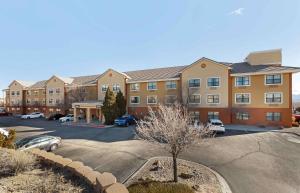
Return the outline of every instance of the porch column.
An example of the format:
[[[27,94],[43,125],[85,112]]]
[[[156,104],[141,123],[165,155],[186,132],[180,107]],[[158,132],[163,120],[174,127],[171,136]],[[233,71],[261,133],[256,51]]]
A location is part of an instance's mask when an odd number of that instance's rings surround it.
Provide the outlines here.
[[[98,116],[99,118],[99,122],[102,123],[102,114],[101,109],[98,109],[98,114],[99,112]]]
[[[90,110],[90,108],[87,108],[86,111],[86,119],[87,123],[90,123],[91,119],[90,113],[91,115]]]
[[[74,107],[74,113],[73,111],[74,118],[73,122],[77,122],[77,109],[78,108]]]

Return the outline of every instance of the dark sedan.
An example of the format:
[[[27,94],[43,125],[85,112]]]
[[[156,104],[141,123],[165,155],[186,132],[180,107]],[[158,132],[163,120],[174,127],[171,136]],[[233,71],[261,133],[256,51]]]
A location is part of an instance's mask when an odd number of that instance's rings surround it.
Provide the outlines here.
[[[62,114],[52,114],[54,115],[50,115],[47,119],[48,120],[58,120],[62,117],[64,117],[64,115]]]
[[[52,151],[56,150],[61,143],[61,138],[59,137],[52,136],[48,136],[44,135],[46,136],[40,136],[30,137],[24,138],[16,142],[16,148],[20,150],[25,150],[29,149],[36,148],[48,151]]]

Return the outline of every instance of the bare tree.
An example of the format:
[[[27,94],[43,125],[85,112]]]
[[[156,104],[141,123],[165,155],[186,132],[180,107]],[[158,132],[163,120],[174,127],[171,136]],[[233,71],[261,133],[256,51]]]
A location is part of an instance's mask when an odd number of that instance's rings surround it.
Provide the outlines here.
[[[68,97],[70,101],[75,102],[81,102],[86,100],[87,95],[86,88],[84,87],[76,87],[72,88],[72,89],[68,91]]]
[[[188,113],[187,108],[179,104],[175,104],[171,106],[160,105],[154,110],[150,107],[148,107],[149,111],[149,115],[142,120],[138,121],[137,131],[137,135],[141,138],[148,141],[162,145],[172,155],[173,161],[173,168],[174,182],[178,182],[177,171],[177,158],[179,154],[186,150],[192,145],[202,140],[204,136],[208,136],[211,132],[208,127],[204,127],[202,124],[198,125],[193,123]]]

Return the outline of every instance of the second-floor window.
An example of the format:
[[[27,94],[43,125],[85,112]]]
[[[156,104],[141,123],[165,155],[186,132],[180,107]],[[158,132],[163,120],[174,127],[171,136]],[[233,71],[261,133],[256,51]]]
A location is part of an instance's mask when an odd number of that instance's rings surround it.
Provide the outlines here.
[[[200,79],[190,79],[188,83],[190,88],[195,88],[200,87]]]
[[[238,76],[240,77],[236,77],[235,80],[235,85],[238,86],[249,86],[250,84],[250,77],[248,76]]]
[[[120,85],[118,84],[113,84],[113,90],[114,92],[118,92],[120,89]]]
[[[281,84],[282,82],[282,78],[281,74],[274,74],[270,75],[266,75],[265,77],[265,81],[266,85],[272,85]]]
[[[60,88],[57,88],[56,90],[56,94],[59,94],[60,92]]]
[[[34,93],[35,96],[37,96],[39,92],[40,91],[35,90]]]
[[[49,104],[53,104],[53,99],[49,99]]]
[[[58,99],[56,99],[56,104],[59,104],[60,102],[60,100]]]
[[[248,93],[239,93],[235,94],[235,103],[238,104],[249,104],[250,102],[250,94]]]
[[[166,81],[166,88],[169,89],[176,89],[176,81]]]
[[[190,95],[188,99],[189,103],[192,104],[200,104],[201,102],[201,96],[198,94],[192,94],[194,95]]]
[[[108,88],[108,85],[102,85],[101,87],[101,91],[104,92],[106,92]]]
[[[278,104],[282,103],[282,93],[265,93],[265,103],[270,104]]]
[[[130,85],[130,90],[133,91],[139,91],[139,84],[137,83],[133,83],[131,84]]]
[[[51,96],[54,92],[53,89],[49,89],[48,92]]]
[[[19,96],[20,95],[20,91],[16,91],[16,95]]]
[[[157,96],[147,96],[147,104],[157,104]]]
[[[148,86],[147,84],[148,87],[148,90],[157,90],[157,82],[148,82]]]
[[[140,102],[140,97],[138,96],[131,96],[130,99],[130,103],[133,104],[139,104]]]
[[[11,95],[14,96],[15,95],[15,91],[11,91]]]
[[[210,104],[219,104],[220,101],[219,96],[220,95],[207,95],[207,103]]]
[[[31,102],[28,98],[26,102],[28,103],[26,104],[28,104],[32,103]]]
[[[267,112],[266,115],[266,120],[269,121],[280,121],[281,119],[281,113],[277,112]]]
[[[218,78],[213,77],[215,78],[208,78],[207,81],[207,86],[210,87],[219,87],[220,85],[220,78],[216,77]]]

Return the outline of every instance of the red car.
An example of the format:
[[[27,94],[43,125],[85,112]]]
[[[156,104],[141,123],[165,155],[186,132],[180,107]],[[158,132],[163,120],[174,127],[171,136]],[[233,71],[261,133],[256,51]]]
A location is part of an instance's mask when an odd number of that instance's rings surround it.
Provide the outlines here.
[[[293,114],[293,118],[294,116],[296,120],[294,121],[300,123],[300,114]]]
[[[0,116],[11,116],[13,114],[5,111],[1,111],[0,114]]]

